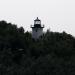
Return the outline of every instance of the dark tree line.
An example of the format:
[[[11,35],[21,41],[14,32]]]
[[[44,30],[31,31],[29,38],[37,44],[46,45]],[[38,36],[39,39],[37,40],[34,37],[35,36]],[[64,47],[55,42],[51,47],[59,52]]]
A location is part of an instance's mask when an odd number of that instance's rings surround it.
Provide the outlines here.
[[[71,36],[73,35],[68,34],[65,32],[60,33],[58,32],[50,32],[48,31],[45,33],[37,40],[32,39],[31,33],[29,32],[25,32],[23,27],[18,28],[17,25],[9,23],[8,23],[5,21],[0,21],[0,75],[74,75],[75,73],[75,37]]]

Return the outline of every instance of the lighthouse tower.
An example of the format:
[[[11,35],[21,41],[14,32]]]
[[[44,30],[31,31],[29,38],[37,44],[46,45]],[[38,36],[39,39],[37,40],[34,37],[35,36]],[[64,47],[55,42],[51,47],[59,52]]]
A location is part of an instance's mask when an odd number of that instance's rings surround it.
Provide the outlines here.
[[[38,16],[37,19],[34,20],[34,25],[31,25],[32,31],[32,38],[36,39],[40,39],[38,38],[43,35],[43,31],[44,25],[42,27],[41,22],[42,21],[38,19]]]

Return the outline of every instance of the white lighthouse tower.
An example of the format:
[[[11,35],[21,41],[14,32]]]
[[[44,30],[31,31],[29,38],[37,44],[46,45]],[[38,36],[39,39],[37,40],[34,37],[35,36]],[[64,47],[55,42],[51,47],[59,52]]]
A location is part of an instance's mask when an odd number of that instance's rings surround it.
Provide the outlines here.
[[[38,38],[43,35],[43,31],[44,25],[42,27],[41,22],[42,21],[38,19],[38,16],[37,19],[34,20],[34,25],[31,25],[32,31],[32,38],[36,39],[40,39]]]

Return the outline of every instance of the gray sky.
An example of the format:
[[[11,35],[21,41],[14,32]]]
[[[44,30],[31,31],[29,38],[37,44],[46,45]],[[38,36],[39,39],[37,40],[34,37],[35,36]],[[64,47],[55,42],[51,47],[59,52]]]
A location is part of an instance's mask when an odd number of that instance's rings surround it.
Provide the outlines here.
[[[66,31],[66,32],[71,34],[75,36],[75,0],[0,0],[0,20],[6,20],[8,22],[14,23],[18,25],[18,27],[22,26],[26,29],[24,30],[29,30],[30,32],[31,28],[30,30],[30,25],[33,24],[34,21],[32,20],[36,19],[37,15],[42,21],[42,24],[46,24],[45,25],[44,31],[45,30],[50,28],[52,32],[53,31],[57,31],[59,32]]]

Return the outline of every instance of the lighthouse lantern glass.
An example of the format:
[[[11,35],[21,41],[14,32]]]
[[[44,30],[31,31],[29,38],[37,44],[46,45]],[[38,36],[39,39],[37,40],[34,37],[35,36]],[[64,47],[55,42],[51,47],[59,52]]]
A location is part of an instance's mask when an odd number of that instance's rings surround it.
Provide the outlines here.
[[[41,21],[35,21],[34,24],[41,24]]]

